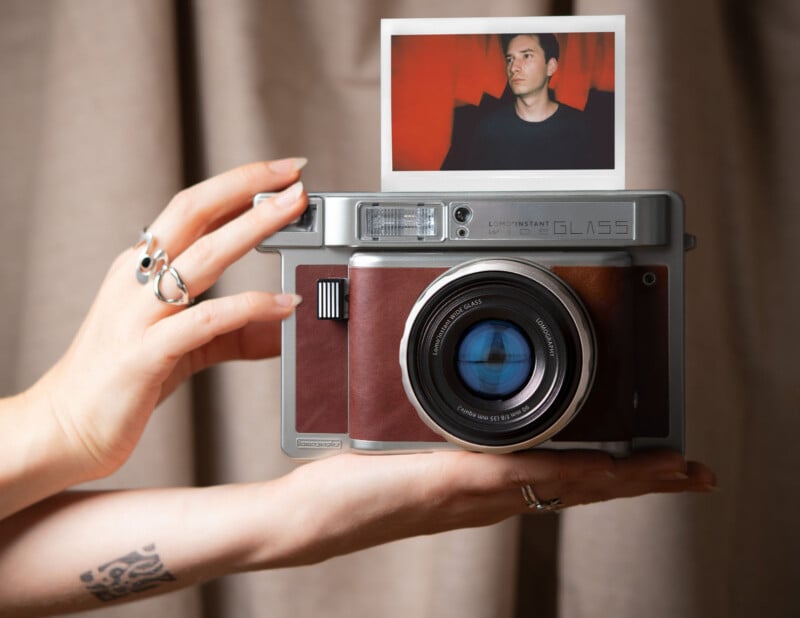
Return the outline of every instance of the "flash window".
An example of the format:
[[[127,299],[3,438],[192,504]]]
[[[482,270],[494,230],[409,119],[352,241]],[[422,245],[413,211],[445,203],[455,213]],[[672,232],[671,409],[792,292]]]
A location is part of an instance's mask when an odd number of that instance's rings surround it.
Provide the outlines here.
[[[364,203],[359,205],[359,239],[363,241],[439,241],[443,239],[442,222],[442,216],[443,204],[439,203]]]

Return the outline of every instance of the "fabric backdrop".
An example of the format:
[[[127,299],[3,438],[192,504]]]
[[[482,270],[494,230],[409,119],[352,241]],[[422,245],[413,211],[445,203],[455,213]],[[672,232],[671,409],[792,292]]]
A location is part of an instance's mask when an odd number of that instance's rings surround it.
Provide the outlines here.
[[[791,273],[800,259],[800,203],[797,190],[800,90],[800,6],[792,0],[737,1],[546,0],[212,0],[0,1],[0,288],[2,295],[0,392],[7,395],[27,386],[60,355],[76,330],[113,255],[132,243],[178,188],[246,161],[294,155],[311,158],[303,179],[310,190],[379,190],[379,18],[592,13],[627,15],[627,187],[676,189],[686,198],[688,226],[700,243],[687,257],[687,455],[705,461],[719,473],[720,492],[699,496],[654,496],[572,509],[558,516],[529,517],[486,528],[402,541],[309,567],[232,576],[200,588],[101,612],[104,616],[245,617],[459,616],[672,617],[799,615],[800,547],[798,472],[800,468],[799,285]],[[130,463],[98,487],[125,487],[203,484],[272,478],[292,468],[278,448],[278,363],[236,363],[206,372],[161,406]],[[223,277],[217,293],[250,288],[279,289],[277,259],[252,253]]]

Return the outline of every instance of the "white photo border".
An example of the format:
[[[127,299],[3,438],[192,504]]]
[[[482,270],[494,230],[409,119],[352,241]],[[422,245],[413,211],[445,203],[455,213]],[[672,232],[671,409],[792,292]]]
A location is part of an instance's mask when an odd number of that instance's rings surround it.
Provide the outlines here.
[[[574,190],[621,190],[625,188],[625,17],[621,15],[599,16],[554,16],[482,18],[388,19],[381,19],[381,179],[383,191],[541,191]],[[592,170],[487,170],[465,171],[395,171],[393,167],[391,37],[397,35],[471,34],[500,34],[526,31],[561,33],[614,32],[614,169]]]

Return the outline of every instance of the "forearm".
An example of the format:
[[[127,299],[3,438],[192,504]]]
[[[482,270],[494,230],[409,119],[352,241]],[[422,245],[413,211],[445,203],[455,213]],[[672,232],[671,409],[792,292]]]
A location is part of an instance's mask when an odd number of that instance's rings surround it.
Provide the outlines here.
[[[292,522],[278,494],[282,480],[267,483],[216,487],[91,493],[66,491],[0,522],[0,614],[20,616],[39,615],[95,608],[117,601],[129,601],[182,588],[231,572],[272,565],[271,559],[280,560],[292,538],[285,529]]]
[[[457,487],[452,475],[463,468],[455,455],[368,457],[351,455],[336,457],[306,465],[279,479],[260,483],[211,487],[107,492],[66,492],[47,499],[0,522],[0,615],[29,616],[96,608],[109,603],[130,601],[183,588],[229,573],[307,564],[397,539],[459,527],[489,524],[513,513],[504,499],[474,505],[436,496],[444,489]],[[521,501],[516,490],[511,502],[517,509]]]

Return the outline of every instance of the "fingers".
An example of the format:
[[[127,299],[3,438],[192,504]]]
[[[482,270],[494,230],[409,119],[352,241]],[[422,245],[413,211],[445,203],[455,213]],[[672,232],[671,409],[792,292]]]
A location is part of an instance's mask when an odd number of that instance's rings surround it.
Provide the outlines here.
[[[241,215],[216,230],[201,237],[197,240],[172,262],[189,288],[189,295],[193,298],[201,294],[214,284],[226,268],[244,255],[266,237],[271,235],[301,215],[307,204],[307,200],[302,183],[298,181],[281,192],[249,209]]]
[[[583,451],[575,451],[563,452],[540,450],[517,455],[524,467],[517,469],[516,473],[517,477],[516,482],[518,486],[551,482],[563,482],[577,479],[596,478],[608,478],[613,476],[614,460],[607,454],[601,452]]]
[[[306,163],[305,158],[291,158],[276,161],[251,163],[234,169],[199,183],[178,193],[149,229],[169,256],[174,259],[205,233],[238,215],[250,206],[251,199],[256,193],[279,190],[298,180],[300,171]]]
[[[496,456],[466,453],[447,453],[440,456],[447,459],[440,473],[441,482],[436,490],[444,495],[454,493],[472,497],[471,509],[478,503],[494,504],[500,512],[530,512],[521,491],[522,486],[531,486],[537,498],[544,503],[557,498],[563,507],[651,493],[694,491],[709,491],[715,487],[716,479],[712,471],[700,463],[686,461],[679,453],[668,451],[639,452],[623,459],[614,459],[605,453],[584,451],[538,451]]]
[[[194,299],[212,286],[226,269],[265,238],[276,232],[301,215],[308,202],[302,184],[298,179],[306,158],[290,158],[276,161],[249,164],[211,178],[181,192],[170,203],[149,229],[153,240],[146,253],[154,257],[157,251],[165,251],[167,256],[155,264],[163,270],[150,276],[150,285],[142,287],[141,294],[150,304],[151,310],[146,314],[152,320],[181,311],[183,303],[170,304],[152,303],[153,293],[160,299]],[[283,189],[256,207],[251,207],[253,195],[258,192]]]
[[[705,466],[697,462],[688,462],[684,473],[676,475],[672,478],[647,478],[641,473],[628,478],[617,479],[612,481],[584,482],[574,482],[560,485],[546,484],[537,486],[537,495],[542,501],[558,497],[565,506],[574,506],[588,504],[622,498],[628,498],[657,493],[706,492],[716,489],[716,480],[712,472]]]
[[[609,478],[615,465],[611,457],[605,453],[589,451],[558,451],[538,450],[517,453],[509,455],[498,455],[465,453],[449,453],[440,455],[447,458],[452,469],[444,473],[445,477],[454,477],[463,483],[466,491],[477,493],[496,491],[501,488],[517,488],[530,484],[564,482],[577,479],[594,478]]]
[[[613,477],[619,480],[677,480],[686,478],[687,463],[684,458],[677,452],[662,450],[636,452],[630,457],[614,460]]]
[[[281,351],[281,323],[277,321],[252,322],[239,329],[219,335],[203,346],[192,351],[184,357],[167,379],[162,384],[159,402],[167,397],[187,378],[200,371],[224,362],[234,360],[256,360],[278,356]]]
[[[470,453],[444,454],[455,469],[444,472],[446,476],[453,476],[469,485],[469,490],[478,492],[484,489],[488,491],[496,490],[500,486],[512,487],[591,480],[619,480],[654,479],[669,480],[684,478],[686,471],[686,462],[680,454],[670,451],[655,451],[641,452],[624,459],[615,459],[605,453],[597,451],[560,451],[543,449],[517,453],[510,455],[495,455],[481,454],[476,458]]]
[[[706,492],[716,490],[716,477],[709,468],[698,462],[684,462],[678,453],[643,453],[615,462],[614,476],[605,478],[589,478],[558,483],[554,482],[539,483],[534,486],[536,495],[541,501],[546,502],[557,498],[564,507],[588,504],[622,498],[635,497],[655,493]],[[670,466],[669,462],[682,465]]]
[[[193,363],[194,371],[198,371],[212,365],[232,360],[254,360],[278,356],[281,352],[281,321],[269,321],[267,322],[255,322],[249,323],[242,328],[216,337],[209,345],[210,349],[203,355],[206,364],[201,365]]]
[[[536,451],[522,456],[529,459],[520,479],[521,484],[534,484],[583,480],[594,478],[602,480],[673,480],[685,478],[687,463],[679,453],[663,450],[635,452],[631,457],[616,459],[604,453],[596,452],[580,452]]]
[[[287,294],[274,295],[264,292],[248,292],[240,294],[208,300],[159,321],[150,326],[146,334],[146,338],[158,343],[144,348],[153,350],[159,357],[153,361],[175,362],[183,355],[194,352],[193,365],[200,369],[220,360],[227,360],[226,356],[238,352],[254,354],[259,349],[257,344],[249,344],[241,340],[222,337],[217,347],[203,347],[217,338],[228,333],[234,333],[251,323],[260,322],[279,321],[289,316],[300,301],[298,296]],[[246,335],[249,331],[245,329],[238,336]]]

